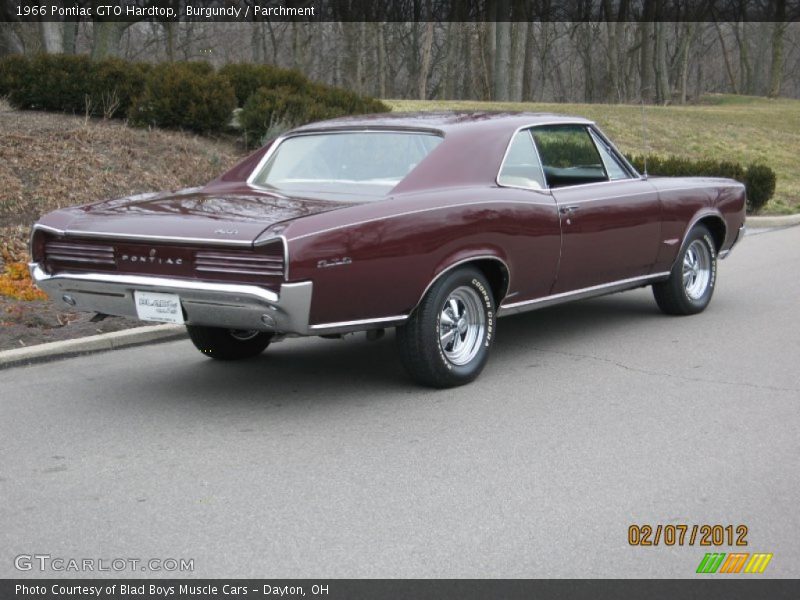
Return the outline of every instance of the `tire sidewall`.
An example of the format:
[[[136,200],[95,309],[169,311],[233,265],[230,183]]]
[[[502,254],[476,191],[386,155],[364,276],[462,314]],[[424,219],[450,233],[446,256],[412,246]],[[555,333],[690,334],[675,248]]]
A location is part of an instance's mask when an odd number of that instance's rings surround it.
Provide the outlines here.
[[[710,232],[703,225],[694,229],[687,239],[685,244],[676,263],[674,278],[676,283],[679,287],[680,294],[682,300],[692,312],[697,312],[701,311],[709,304],[714,292],[717,276],[717,259],[716,246]],[[698,299],[694,299],[689,296],[683,283],[683,262],[687,252],[692,243],[699,240],[703,243],[710,254],[711,261],[709,282],[702,296]]]
[[[454,272],[446,277],[436,286],[430,306],[432,311],[431,322],[424,325],[431,331],[435,349],[435,358],[437,369],[450,380],[465,383],[475,378],[484,367],[488,359],[489,351],[494,340],[496,328],[496,311],[494,298],[490,287],[484,276],[477,270],[473,268],[465,268]],[[485,326],[478,353],[469,363],[462,365],[456,365],[448,360],[439,341],[442,310],[447,299],[453,290],[463,286],[469,287],[477,293],[484,311]]]

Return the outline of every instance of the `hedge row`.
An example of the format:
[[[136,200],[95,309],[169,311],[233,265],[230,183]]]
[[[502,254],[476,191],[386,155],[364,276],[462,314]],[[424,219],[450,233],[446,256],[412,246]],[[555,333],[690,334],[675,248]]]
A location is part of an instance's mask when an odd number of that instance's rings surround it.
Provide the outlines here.
[[[344,90],[311,82],[299,72],[266,65],[243,64],[227,65],[217,72],[206,62],[184,62],[153,65],[110,59],[92,61],[88,56],[42,55],[31,58],[14,55],[0,59],[0,96],[7,96],[14,108],[59,111],[111,118],[128,118],[134,124],[186,129],[200,133],[215,133],[229,129],[233,110],[238,106],[244,107],[239,119],[250,142],[259,142],[269,131],[297,126],[319,118],[388,111],[388,107],[381,102]]]
[[[266,137],[271,137],[295,126],[322,119],[348,115],[387,112],[390,108],[380,101],[343,89],[324,85],[310,81],[297,71],[278,68],[273,66],[242,63],[226,65],[219,71],[233,84],[238,103],[243,108],[239,115],[239,122],[251,142],[260,143]]]
[[[754,163],[745,168],[741,164],[728,161],[719,161],[707,159],[693,160],[675,156],[664,157],[650,154],[647,158],[647,173],[656,176],[688,176],[723,177],[737,180],[745,185],[747,198],[747,209],[749,213],[756,214],[764,207],[774,194],[776,183],[776,173],[769,167],[762,164]],[[638,171],[644,172],[644,156],[626,156]]]

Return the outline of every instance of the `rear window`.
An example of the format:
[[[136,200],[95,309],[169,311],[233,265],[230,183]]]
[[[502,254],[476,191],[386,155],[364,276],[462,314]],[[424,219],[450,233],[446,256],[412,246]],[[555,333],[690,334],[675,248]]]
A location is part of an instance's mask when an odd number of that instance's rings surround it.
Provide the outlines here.
[[[440,136],[419,132],[382,132],[374,131],[309,134],[290,137],[281,142],[268,161],[251,178],[251,183],[285,193],[324,196],[359,196],[358,200],[364,200],[363,196],[385,196],[443,140]]]

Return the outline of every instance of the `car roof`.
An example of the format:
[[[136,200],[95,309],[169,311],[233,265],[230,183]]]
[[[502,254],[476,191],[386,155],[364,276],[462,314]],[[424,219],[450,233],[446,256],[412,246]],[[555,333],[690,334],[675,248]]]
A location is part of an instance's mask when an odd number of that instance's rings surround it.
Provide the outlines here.
[[[580,117],[548,113],[485,111],[466,112],[458,111],[444,112],[412,112],[382,113],[344,117],[312,123],[295,129],[288,133],[351,129],[410,129],[445,133],[457,129],[461,131],[474,129],[512,132],[522,127],[549,124],[567,124],[571,123],[594,124],[590,120]]]

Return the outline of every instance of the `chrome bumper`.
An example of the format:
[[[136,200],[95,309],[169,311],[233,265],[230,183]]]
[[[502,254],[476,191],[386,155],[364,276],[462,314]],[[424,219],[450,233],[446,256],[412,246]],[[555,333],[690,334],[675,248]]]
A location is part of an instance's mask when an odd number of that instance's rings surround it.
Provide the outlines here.
[[[279,294],[253,285],[230,284],[108,273],[65,273],[48,275],[38,263],[29,263],[32,280],[55,302],[67,309],[137,318],[133,294],[134,290],[177,294],[180,298],[186,322],[190,324],[239,329],[251,329],[303,335],[309,335],[309,317],[313,282],[282,283]]]

